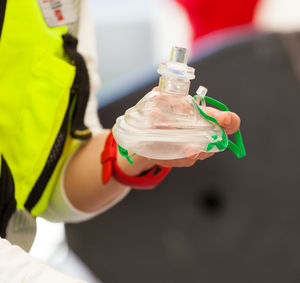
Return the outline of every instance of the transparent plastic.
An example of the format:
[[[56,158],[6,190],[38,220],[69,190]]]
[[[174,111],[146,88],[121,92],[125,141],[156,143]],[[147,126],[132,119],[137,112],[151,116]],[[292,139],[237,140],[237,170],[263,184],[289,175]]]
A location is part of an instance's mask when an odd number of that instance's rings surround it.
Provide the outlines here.
[[[187,51],[185,48],[173,47],[169,63],[162,63],[159,67],[158,71],[161,75],[159,83],[159,87],[151,91],[147,94],[133,107],[127,110],[124,115],[117,118],[116,123],[113,128],[113,134],[116,141],[121,147],[146,157],[156,159],[177,159],[187,157],[200,152],[207,152],[207,148],[208,144],[222,140],[222,130],[219,126],[203,117],[198,108],[198,104],[205,113],[205,101],[204,99],[207,89],[203,87],[199,87],[195,99],[189,94],[190,80],[194,78],[194,69],[187,65]],[[214,145],[209,152],[216,152],[221,151]]]

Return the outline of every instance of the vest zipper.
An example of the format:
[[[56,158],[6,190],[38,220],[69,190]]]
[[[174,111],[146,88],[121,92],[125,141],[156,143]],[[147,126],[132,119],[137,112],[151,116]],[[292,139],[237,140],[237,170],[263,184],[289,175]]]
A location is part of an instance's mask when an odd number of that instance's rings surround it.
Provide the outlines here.
[[[70,109],[72,104],[73,97],[71,93],[69,104],[63,121],[60,129],[53,146],[51,150],[46,163],[39,177],[31,191],[24,205],[25,208],[30,212],[39,201],[43,193],[46,188],[47,184],[50,179],[61,156],[64,147],[68,132],[68,125]]]
[[[73,60],[76,67],[76,73],[73,85],[70,91],[70,98],[69,105],[59,132],[47,160],[44,168],[29,195],[24,205],[26,209],[30,212],[39,201],[49,181],[62,154],[64,146],[68,133],[68,123],[71,118],[71,137],[83,140],[91,138],[91,132],[84,124],[84,116],[86,107],[89,97],[89,80],[88,71],[83,58],[77,51],[77,39],[68,34],[63,36],[64,44],[64,48],[66,52],[71,58]],[[71,107],[74,99],[76,99],[76,103],[73,112],[70,116]]]
[[[0,0],[0,40],[1,38],[2,30],[3,26],[5,13],[7,0]]]

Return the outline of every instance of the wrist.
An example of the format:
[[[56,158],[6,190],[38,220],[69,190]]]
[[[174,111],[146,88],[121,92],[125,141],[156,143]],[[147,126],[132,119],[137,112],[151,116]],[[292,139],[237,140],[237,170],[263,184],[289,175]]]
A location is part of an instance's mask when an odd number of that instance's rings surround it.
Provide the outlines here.
[[[118,147],[116,142],[114,139],[112,132],[107,136],[104,148],[101,154],[100,158],[102,165],[102,183],[107,185],[112,175],[119,183],[138,189],[151,189],[158,185],[166,176],[170,172],[171,168],[163,167],[155,164],[153,160],[145,158],[141,156],[137,155],[133,162],[136,162],[135,166],[128,164],[128,160],[121,157],[118,153]],[[144,174],[140,173],[144,172]]]
[[[117,150],[117,158],[116,160],[119,167],[124,173],[130,176],[137,176],[141,174],[141,173],[150,169],[156,165],[154,161],[145,157],[136,154],[132,157],[131,158],[133,162],[132,166]],[[128,153],[131,154],[131,152]]]

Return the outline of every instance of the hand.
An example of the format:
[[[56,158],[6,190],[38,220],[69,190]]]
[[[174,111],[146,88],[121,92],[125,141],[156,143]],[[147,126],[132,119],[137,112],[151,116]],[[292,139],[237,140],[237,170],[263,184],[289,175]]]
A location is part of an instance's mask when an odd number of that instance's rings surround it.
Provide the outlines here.
[[[151,168],[156,164],[166,167],[189,167],[194,165],[197,160],[204,160],[214,155],[214,153],[210,153],[200,152],[202,153],[192,155],[188,157],[180,159],[168,160],[159,160],[146,158],[137,154],[131,158],[134,162],[134,166],[130,165],[126,159],[121,157],[119,153],[118,154],[119,157],[117,158],[120,168],[129,175],[135,176],[140,174],[142,172]],[[232,112],[226,112],[215,109],[216,108],[206,107],[206,112],[207,114],[216,118],[219,123],[228,135],[233,134],[239,129],[240,125],[240,119],[238,115]]]
[[[239,129],[240,125],[240,119],[238,115],[232,112],[226,112],[218,110],[214,108],[208,107],[207,106],[205,111],[207,114],[216,118],[219,123],[228,135],[233,134]],[[198,160],[204,160],[214,155],[214,153],[210,153],[202,152],[201,153],[195,154],[190,156],[186,158],[171,160],[152,160],[154,163],[165,167],[189,167],[193,165]]]

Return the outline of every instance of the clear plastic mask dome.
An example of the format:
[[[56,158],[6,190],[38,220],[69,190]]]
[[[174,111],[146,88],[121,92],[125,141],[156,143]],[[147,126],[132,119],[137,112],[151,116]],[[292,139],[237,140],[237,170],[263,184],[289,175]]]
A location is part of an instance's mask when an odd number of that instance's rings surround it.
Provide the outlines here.
[[[134,106],[126,111],[124,115],[117,118],[116,124],[113,128],[113,134],[117,143],[122,147],[145,157],[156,159],[177,159],[186,157],[198,153],[207,151],[207,145],[222,139],[222,130],[218,126],[201,115],[198,104],[205,113],[205,106],[204,97],[207,91],[203,86],[199,88],[196,101],[189,93],[190,80],[195,78],[194,72],[194,68],[187,66],[187,49],[173,46],[169,62],[160,64],[158,71],[161,75],[158,87],[148,93]],[[214,146],[209,152],[216,152],[220,151]]]

